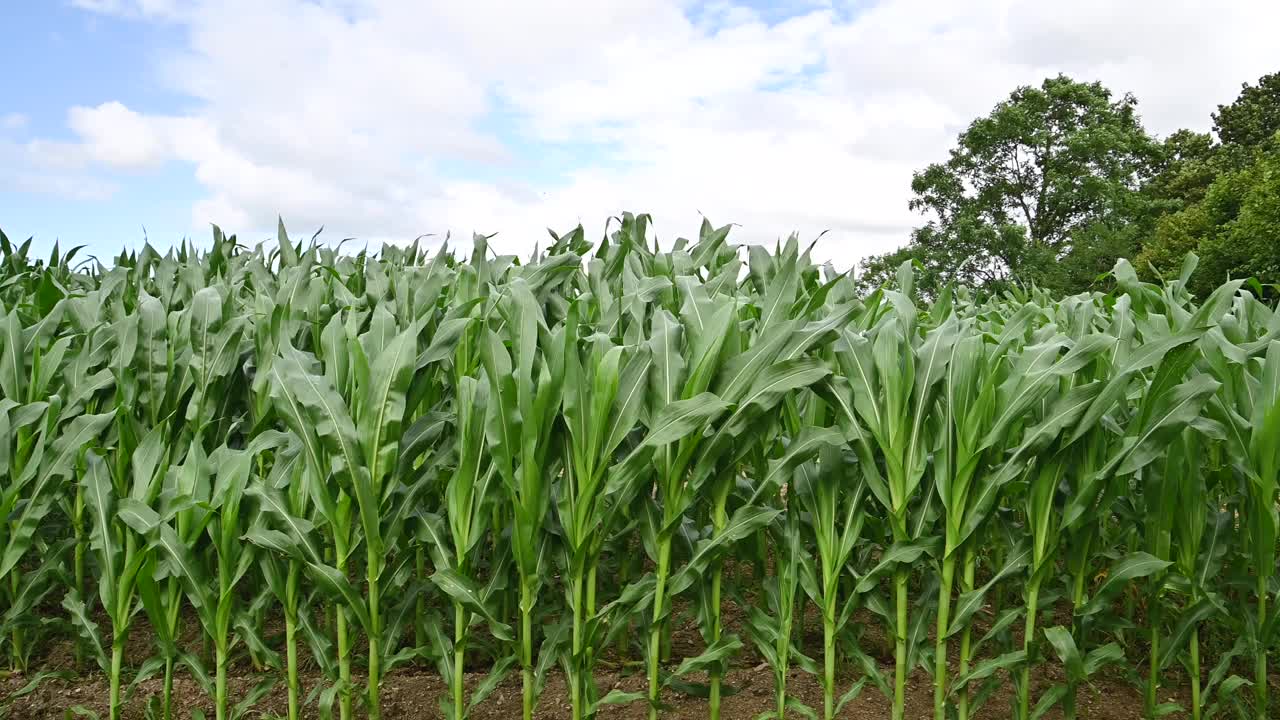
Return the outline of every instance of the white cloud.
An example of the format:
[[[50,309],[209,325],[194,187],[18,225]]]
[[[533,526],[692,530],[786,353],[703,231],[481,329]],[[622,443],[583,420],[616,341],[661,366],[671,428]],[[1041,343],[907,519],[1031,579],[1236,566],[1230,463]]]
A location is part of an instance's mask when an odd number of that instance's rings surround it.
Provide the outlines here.
[[[6,169],[0,175],[0,191],[29,193],[78,200],[101,200],[109,197],[119,188],[111,182],[84,172],[85,168],[84,155],[81,147],[74,144],[44,141],[18,143],[0,136],[0,166]]]
[[[1137,94],[1147,127],[1162,133],[1184,126],[1206,129],[1214,106],[1233,99],[1241,83],[1280,69],[1273,28],[1280,26],[1280,6],[1269,0],[1236,3],[1225,9],[1210,0],[1109,2],[886,0],[865,9],[798,4],[798,15],[780,23],[726,0],[694,8],[683,0],[427,3],[412,0],[235,0],[179,3],[174,0],[76,0],[88,9],[175,23],[187,36],[183,53],[159,58],[156,73],[193,102],[190,113],[160,116],[113,102],[68,113],[83,155],[101,166],[141,172],[175,160],[189,164],[208,195],[192,209],[193,228],[211,221],[244,231],[270,229],[278,212],[299,229],[327,225],[336,236],[407,239],[426,232],[500,231],[499,248],[524,251],[545,238],[542,227],[565,228],[580,219],[596,234],[608,216],[623,209],[653,212],[662,237],[696,232],[700,211],[718,223],[737,222],[739,240],[769,241],[794,229],[808,239],[830,228],[816,252],[843,265],[902,243],[917,220],[907,209],[911,171],[944,157],[957,132],[1016,87],[1061,72]],[[558,145],[554,161],[536,155],[546,143]]]
[[[72,5],[88,11],[106,14],[129,16],[139,16],[149,18],[167,18],[175,16],[178,12],[182,0],[72,0]]]
[[[0,116],[0,129],[7,130],[18,130],[23,128],[29,123],[29,118],[24,114],[15,112],[11,112]]]

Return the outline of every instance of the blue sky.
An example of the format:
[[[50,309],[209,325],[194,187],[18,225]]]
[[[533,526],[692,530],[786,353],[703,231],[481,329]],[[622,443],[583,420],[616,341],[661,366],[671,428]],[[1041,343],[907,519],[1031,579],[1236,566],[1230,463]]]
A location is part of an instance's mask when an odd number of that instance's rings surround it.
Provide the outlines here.
[[[42,140],[73,142],[76,136],[67,125],[67,110],[74,106],[93,106],[113,100],[158,113],[177,112],[188,99],[165,84],[156,64],[167,51],[180,46],[181,34],[174,27],[137,18],[92,12],[62,1],[7,3],[0,11],[6,31],[3,64],[20,71],[0,73],[0,117],[10,116],[16,127],[0,130],[0,143]],[[98,173],[102,180],[119,188],[111,196],[94,199],[74,199],[55,193],[18,191],[0,182],[0,228],[12,238],[35,237],[34,246],[44,249],[60,238],[63,244],[90,244],[99,252],[110,252],[118,244],[139,242],[145,229],[155,238],[155,230],[166,236],[163,243],[190,229],[190,208],[201,191],[189,167],[174,163],[149,174]],[[115,241],[110,245],[97,240],[103,235]]]
[[[795,230],[808,239],[826,230],[816,252],[842,265],[901,244],[919,219],[907,209],[911,171],[944,157],[958,130],[1018,86],[1061,71],[1137,94],[1147,128],[1161,134],[1182,126],[1206,130],[1211,109],[1233,98],[1241,83],[1280,69],[1280,52],[1268,30],[1280,25],[1280,7],[1266,0],[1248,0],[1220,10],[1211,2],[1016,0],[901,0],[765,2],[642,0],[514,5],[496,0],[455,3],[384,0],[50,0],[0,5],[0,25],[6,29],[0,97],[0,227],[12,238],[36,237],[36,246],[87,244],[94,253],[113,253],[148,236],[158,246],[207,237],[210,221],[253,241],[270,236],[277,213],[300,235],[325,225],[325,237],[399,243],[423,233],[499,232],[498,247],[523,252],[545,237],[543,229],[583,223],[593,234],[622,209],[652,212],[662,238],[695,232],[703,213],[717,223],[736,222],[739,241],[766,242]],[[1230,45],[1198,42],[1205,35],[1234,38]]]

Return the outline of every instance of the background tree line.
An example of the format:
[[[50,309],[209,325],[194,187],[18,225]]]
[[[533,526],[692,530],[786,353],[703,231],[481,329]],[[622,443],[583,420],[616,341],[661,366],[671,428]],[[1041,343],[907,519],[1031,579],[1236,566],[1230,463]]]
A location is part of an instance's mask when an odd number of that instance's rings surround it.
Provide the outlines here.
[[[1022,86],[962,132],[946,161],[929,165],[913,175],[911,208],[928,218],[903,248],[861,262],[860,284],[869,289],[886,281],[905,259],[919,265],[921,287],[927,291],[955,281],[996,292],[1012,284],[1032,284],[1070,294],[1098,284],[1119,257],[1133,258],[1138,271],[1151,278],[1176,276],[1187,251],[1201,258],[1189,287],[1200,297],[1228,278],[1280,279],[1280,72],[1243,85],[1237,100],[1212,112],[1213,130],[1207,133],[1181,129],[1160,141],[1142,127],[1136,98],[1128,93],[1118,99],[1099,82],[1082,83],[1062,75],[1045,80],[1039,87]]]

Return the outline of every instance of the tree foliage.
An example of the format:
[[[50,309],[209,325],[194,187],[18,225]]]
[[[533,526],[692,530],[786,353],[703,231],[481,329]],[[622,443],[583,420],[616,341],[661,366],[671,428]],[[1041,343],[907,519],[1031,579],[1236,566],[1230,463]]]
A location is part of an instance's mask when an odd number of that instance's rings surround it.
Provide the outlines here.
[[[914,231],[908,249],[868,262],[864,280],[877,281],[881,272],[906,256],[920,261],[924,284],[954,282],[995,287],[1017,280],[1064,288],[1111,268],[1118,250],[1127,249],[1131,240],[1124,232],[1125,224],[1136,213],[1134,192],[1151,173],[1159,148],[1142,127],[1136,111],[1136,100],[1128,94],[1116,100],[1101,83],[1084,83],[1060,76],[1045,80],[1039,87],[1022,86],[963,132],[946,162],[933,164],[913,176],[911,208],[930,216],[929,222]],[[1105,259],[1096,257],[1098,248],[1108,248]]]
[[[904,260],[917,264],[921,288],[933,292],[952,282],[996,292],[1012,284],[1033,284],[1060,291],[1077,292],[1093,286],[1121,257],[1134,257],[1138,272],[1148,278],[1177,276],[1188,251],[1202,258],[1188,286],[1200,296],[1227,278],[1254,277],[1267,284],[1280,275],[1280,179],[1280,72],[1243,87],[1235,102],[1217,107],[1211,133],[1182,129],[1157,142],[1143,130],[1132,95],[1115,100],[1102,84],[1078,82],[1063,76],[1047,79],[1038,87],[1021,87],[961,133],[946,162],[933,164],[913,175],[911,207],[929,218],[901,249],[863,261],[860,285],[867,291],[885,283]]]
[[[1150,276],[1175,274],[1185,252],[1195,252],[1202,260],[1189,285],[1199,296],[1207,293],[1214,284],[1225,278],[1253,277],[1267,283],[1280,278],[1280,72],[1263,77],[1256,86],[1246,84],[1235,102],[1219,107],[1213,118],[1216,143],[1210,136],[1181,131],[1164,143],[1170,151],[1164,168],[1143,191],[1164,212],[1156,218],[1135,264]]]

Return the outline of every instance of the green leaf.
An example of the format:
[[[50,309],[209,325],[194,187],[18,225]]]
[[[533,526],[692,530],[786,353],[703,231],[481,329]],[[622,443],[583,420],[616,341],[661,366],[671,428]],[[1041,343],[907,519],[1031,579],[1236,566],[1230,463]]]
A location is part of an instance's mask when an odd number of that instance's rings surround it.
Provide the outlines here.
[[[1053,647],[1066,668],[1068,678],[1073,682],[1078,683],[1085,678],[1084,664],[1071,633],[1067,628],[1059,626],[1044,629],[1045,637]]]
[[[514,637],[510,626],[500,621],[482,600],[479,591],[472,581],[450,568],[439,568],[430,578],[434,584],[466,609],[480,615],[487,621],[494,636],[500,640],[512,641]]]
[[[82,639],[87,642],[95,660],[103,672],[110,672],[110,663],[104,650],[98,625],[91,618],[84,602],[73,587],[63,599],[62,606],[69,614],[72,624],[77,630]]]
[[[1041,696],[1039,700],[1034,707],[1030,715],[1030,720],[1038,720],[1043,717],[1069,693],[1069,686],[1060,684],[1053,686]]]
[[[689,436],[695,436],[725,411],[730,406],[710,392],[705,392],[693,398],[672,402],[662,407],[655,418],[645,439],[644,445],[652,447],[660,447]]]
[[[927,554],[934,555],[940,550],[940,537],[928,537],[917,540],[900,543],[895,543],[888,548],[877,565],[871,571],[860,577],[854,592],[860,594],[867,592],[875,587],[879,577],[895,565],[914,562],[922,555]]]
[[[647,695],[642,692],[628,692],[618,689],[614,689],[605,695],[589,705],[586,715],[590,717],[594,716],[602,707],[610,705],[625,705],[635,702],[646,701]]]
[[[1018,650],[985,660],[977,664],[968,674],[958,677],[952,687],[951,692],[957,692],[974,682],[988,677],[1001,670],[1018,666],[1026,661],[1026,650]]]
[[[1137,551],[1127,555],[1114,563],[1108,570],[1107,578],[1090,600],[1077,614],[1084,616],[1095,614],[1106,608],[1115,592],[1132,580],[1150,576],[1163,571],[1173,564],[1168,561],[1161,560],[1143,551]]]
[[[678,594],[693,584],[696,578],[704,572],[714,558],[736,543],[752,535],[761,528],[767,526],[782,513],[780,509],[749,505],[744,505],[734,512],[721,530],[708,539],[699,542],[688,562],[671,578],[668,592],[672,595]]]
[[[354,613],[361,626],[367,631],[370,627],[370,621],[363,597],[359,594],[346,577],[335,568],[327,565],[308,562],[306,567],[309,573],[319,586],[333,598],[342,600],[344,608]]]
[[[736,634],[726,634],[707,647],[701,654],[684,659],[668,678],[667,682],[694,672],[705,670],[714,666],[719,666],[728,658],[742,648],[742,642]]]

